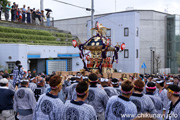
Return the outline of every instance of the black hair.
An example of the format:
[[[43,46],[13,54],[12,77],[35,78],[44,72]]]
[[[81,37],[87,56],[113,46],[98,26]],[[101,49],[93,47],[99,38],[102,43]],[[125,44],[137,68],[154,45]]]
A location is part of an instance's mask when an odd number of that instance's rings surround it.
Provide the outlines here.
[[[47,78],[46,76],[46,82],[49,82],[50,81],[50,77],[52,76],[48,76]]]
[[[87,77],[92,81],[97,81],[98,78],[96,74],[94,73],[91,74]]]
[[[179,79],[179,77],[178,76],[174,76],[174,80],[175,78]]]
[[[164,82],[160,83],[160,86],[163,87],[164,87]]]
[[[3,76],[3,78],[7,78],[6,79],[10,77],[10,75],[5,73]]]
[[[95,82],[90,82],[91,85],[96,85],[97,83],[98,78],[96,74],[95,73],[92,73],[87,77],[91,80],[89,81],[93,81]]]
[[[84,78],[83,81],[88,82],[89,79],[88,78]]]
[[[15,64],[16,64],[17,67],[18,65],[22,63],[18,60],[17,60]]]
[[[118,79],[116,78],[112,78],[112,80],[110,81],[114,82],[118,82]]]
[[[76,72],[76,76],[78,74],[82,74],[80,72]]]
[[[8,84],[2,83],[0,83],[0,86],[6,86]]]
[[[84,98],[85,97],[87,93],[83,95],[78,95],[78,93],[85,93],[88,89],[88,83],[84,81],[80,82],[79,82],[76,87],[77,97]]]
[[[154,82],[148,82],[147,85],[147,87],[155,87],[156,86]],[[151,92],[153,92],[157,89],[151,89],[145,88],[147,89]]]
[[[25,86],[29,83],[27,81],[23,81],[22,83],[21,81],[21,86]]]
[[[144,75],[142,74],[138,75],[141,77],[142,80],[144,77]]]
[[[178,92],[180,91],[180,87],[177,85],[176,85],[172,84],[174,85],[170,85],[167,87],[173,91]],[[174,94],[172,95],[179,97],[179,93],[178,95]]]

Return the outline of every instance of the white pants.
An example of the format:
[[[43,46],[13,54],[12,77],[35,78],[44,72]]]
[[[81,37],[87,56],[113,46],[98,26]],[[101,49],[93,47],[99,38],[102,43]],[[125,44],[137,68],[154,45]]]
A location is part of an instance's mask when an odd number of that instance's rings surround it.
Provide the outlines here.
[[[38,18],[35,18],[36,25],[40,25],[40,22]]]
[[[23,115],[19,115],[16,117],[20,120],[32,120],[33,116],[33,114],[29,114],[31,115],[21,116]]]
[[[0,120],[15,120],[15,115],[13,110],[3,110],[1,114],[0,115]]]

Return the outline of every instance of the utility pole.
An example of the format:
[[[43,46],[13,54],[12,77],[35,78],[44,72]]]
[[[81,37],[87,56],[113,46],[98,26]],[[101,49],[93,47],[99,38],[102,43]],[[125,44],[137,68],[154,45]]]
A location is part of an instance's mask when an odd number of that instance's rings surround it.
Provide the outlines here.
[[[115,13],[116,11],[116,0],[115,1]]]
[[[91,28],[93,28],[94,24],[94,0],[92,0],[91,9]]]
[[[93,28],[94,24],[94,0],[92,0],[91,9],[91,28]],[[91,30],[91,36],[93,36],[93,30]]]
[[[43,10],[44,10],[44,0],[40,0],[40,11]]]

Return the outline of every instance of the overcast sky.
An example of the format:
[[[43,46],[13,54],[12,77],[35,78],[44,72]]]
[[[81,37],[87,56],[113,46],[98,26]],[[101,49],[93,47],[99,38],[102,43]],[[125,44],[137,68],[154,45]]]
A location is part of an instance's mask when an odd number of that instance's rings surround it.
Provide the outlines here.
[[[132,7],[135,9],[151,10],[155,10],[163,12],[165,12],[165,9],[167,9],[168,13],[175,14],[179,14],[180,16],[180,0],[94,0],[95,14],[100,14],[104,13],[117,12],[126,10],[126,8],[131,7]],[[86,16],[91,14],[90,12],[83,9],[78,8],[67,5],[53,1],[54,0],[44,0],[44,8],[50,8],[54,11],[53,12],[51,16],[55,18],[56,20],[59,19],[70,18],[75,17]],[[40,0],[10,0],[11,2],[15,2],[21,7],[24,5],[22,4],[26,4],[26,6],[30,6],[32,8],[40,9]],[[90,8],[91,6],[91,0],[59,0],[62,1],[80,6],[87,8]],[[116,6],[115,8],[115,4],[116,2]]]

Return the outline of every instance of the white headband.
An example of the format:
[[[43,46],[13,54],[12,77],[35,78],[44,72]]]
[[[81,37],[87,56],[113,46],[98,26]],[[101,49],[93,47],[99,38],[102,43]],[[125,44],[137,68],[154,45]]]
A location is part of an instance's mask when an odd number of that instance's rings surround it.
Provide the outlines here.
[[[20,82],[29,82],[29,80],[23,79],[25,80],[20,80]]]
[[[159,80],[161,81],[156,81],[156,83],[163,83],[165,81],[163,80]]]
[[[100,81],[103,82],[108,82],[108,79],[104,78],[101,78]]]

